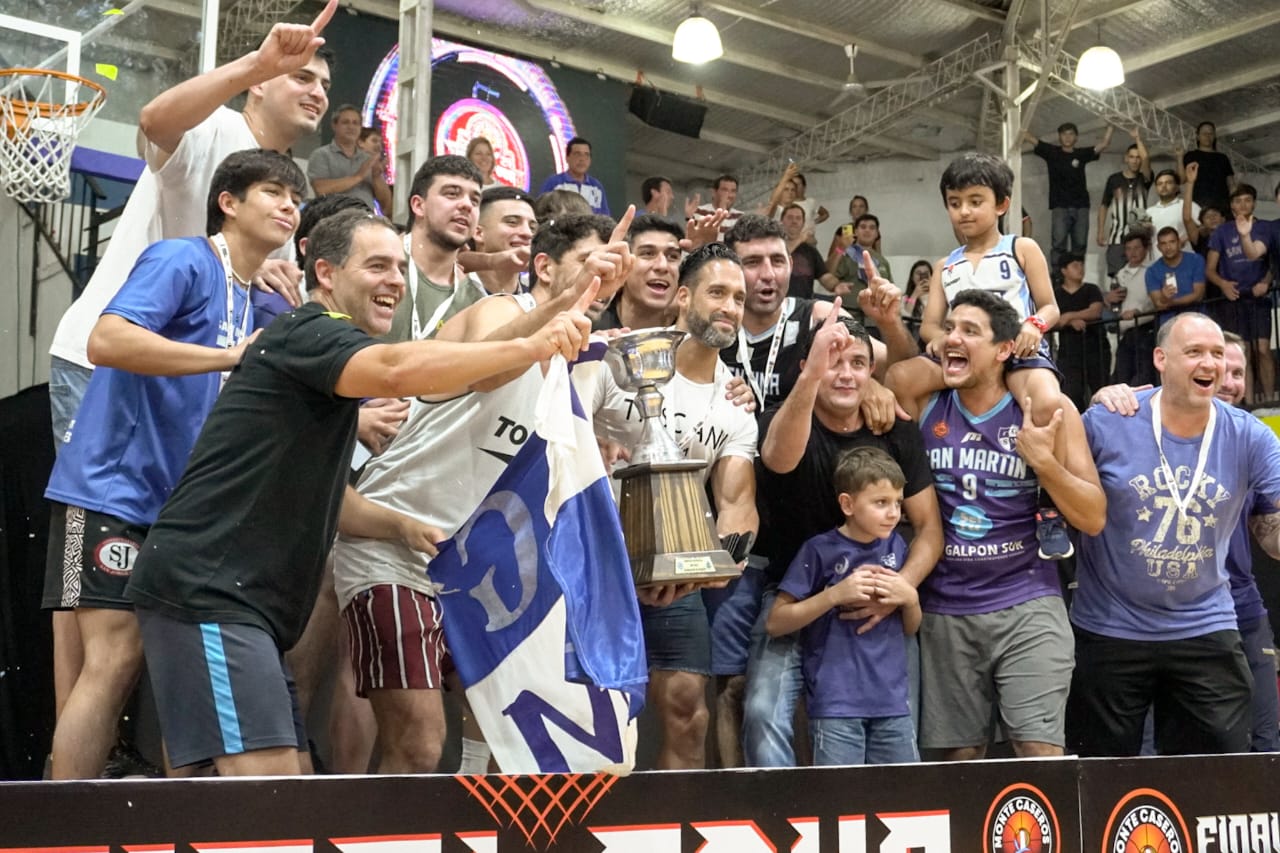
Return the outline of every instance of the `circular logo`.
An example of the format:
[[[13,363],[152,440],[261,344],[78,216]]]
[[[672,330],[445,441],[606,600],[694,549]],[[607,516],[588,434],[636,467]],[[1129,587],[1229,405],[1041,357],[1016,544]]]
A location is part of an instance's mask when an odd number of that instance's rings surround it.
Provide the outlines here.
[[[434,151],[464,156],[471,139],[482,136],[488,140],[494,153],[494,177],[504,185],[528,189],[531,183],[528,155],[520,136],[505,114],[486,102],[475,99],[462,99],[446,107],[436,127]]]
[[[1191,850],[1186,823],[1176,806],[1162,793],[1153,789],[1143,788],[1131,791],[1119,801],[1110,815],[1103,838],[1102,853],[1187,853]]]
[[[135,542],[121,537],[114,537],[102,541],[94,550],[94,563],[97,568],[113,576],[126,576],[130,574],[138,552],[138,547]]]
[[[945,438],[949,433],[949,427],[945,421],[937,421],[934,425],[932,429],[934,436],[940,439]]]
[[[1059,825],[1057,817],[1047,797],[1038,788],[1026,783],[1016,783],[1007,787],[996,796],[988,812],[984,825],[985,853],[1055,853],[1059,848]]]
[[[954,532],[959,536],[965,539],[972,540],[982,539],[988,536],[993,527],[993,523],[981,507],[970,505],[962,505],[955,509],[950,519]]]

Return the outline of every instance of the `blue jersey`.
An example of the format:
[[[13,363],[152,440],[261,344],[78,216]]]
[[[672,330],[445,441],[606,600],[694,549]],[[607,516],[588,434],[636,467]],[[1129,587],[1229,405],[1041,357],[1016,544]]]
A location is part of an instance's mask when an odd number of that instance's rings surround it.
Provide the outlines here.
[[[1062,594],[1055,565],[1039,557],[1036,530],[1039,485],[1035,473],[1015,450],[1015,440],[1024,415],[1008,392],[990,411],[976,416],[965,409],[955,391],[947,390],[931,397],[919,419],[925,447],[930,461],[943,523],[945,553],[922,587],[921,601],[924,611],[953,615],[977,614],[998,611],[1037,598]]]
[[[181,376],[146,376],[106,367],[96,368],[57,459],[45,494],[50,499],[110,515],[138,525],[150,526],[182,474],[193,444],[219,392],[221,377],[218,372]],[[126,281],[103,313],[114,314],[170,340],[210,347],[228,347],[240,342],[249,305],[247,290],[233,287],[233,322],[227,326],[226,275],[221,260],[205,238],[181,238],[154,243],[143,252]]]
[[[1079,587],[1073,601],[1071,621],[1084,630],[1114,638],[1151,641],[1184,639],[1237,627],[1226,563],[1230,540],[1252,489],[1273,508],[1280,499],[1280,440],[1254,416],[1215,400],[1217,422],[1200,481],[1191,489],[1203,438],[1180,438],[1163,431],[1162,446],[1169,467],[1163,466],[1153,433],[1151,400],[1156,391],[1139,392],[1140,410],[1129,418],[1094,405],[1083,416],[1086,432],[1107,499],[1106,525],[1098,536],[1083,536],[1078,572]],[[1185,515],[1178,509],[1176,493],[1188,498]]]
[[[834,608],[814,621],[801,632],[802,663],[810,718],[869,718],[904,716],[909,713],[906,657],[902,619],[897,610],[863,635],[856,634],[859,622],[839,619]],[[870,543],[858,543],[837,530],[822,533],[806,541],[790,565],[778,589],[802,601],[845,579],[853,569],[869,564],[900,570],[906,555],[906,543],[896,532],[888,538]]]

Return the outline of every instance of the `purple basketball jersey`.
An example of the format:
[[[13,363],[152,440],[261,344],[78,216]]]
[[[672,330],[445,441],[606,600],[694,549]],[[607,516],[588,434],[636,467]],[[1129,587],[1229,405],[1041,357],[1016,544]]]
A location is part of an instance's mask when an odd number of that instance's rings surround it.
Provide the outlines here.
[[[993,612],[1047,595],[1062,595],[1055,565],[1039,557],[1036,535],[1038,480],[1015,449],[1015,439],[1024,415],[1009,393],[988,412],[975,416],[964,409],[954,391],[947,391],[932,396],[920,419],[925,449],[931,464],[944,527],[944,555],[922,587],[922,609],[939,614],[960,615]]]

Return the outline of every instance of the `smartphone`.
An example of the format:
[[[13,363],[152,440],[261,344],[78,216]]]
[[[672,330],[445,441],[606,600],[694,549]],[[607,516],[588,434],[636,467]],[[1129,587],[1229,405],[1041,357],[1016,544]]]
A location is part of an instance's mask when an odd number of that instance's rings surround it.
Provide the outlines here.
[[[839,228],[840,235],[845,236],[852,236],[854,233],[854,226],[851,224],[845,224]]]

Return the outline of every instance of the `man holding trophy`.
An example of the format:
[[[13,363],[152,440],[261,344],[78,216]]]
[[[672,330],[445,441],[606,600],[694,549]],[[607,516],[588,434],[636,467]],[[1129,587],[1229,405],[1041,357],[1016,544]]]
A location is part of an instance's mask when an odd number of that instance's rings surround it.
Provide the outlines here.
[[[607,367],[574,373],[585,410],[593,414],[597,436],[623,448],[616,467],[622,483],[624,528],[639,585],[660,584],[669,590],[682,581],[713,582],[736,574],[758,526],[753,465],[758,433],[753,415],[725,398],[725,387],[733,374],[719,359],[720,349],[737,339],[745,298],[745,283],[739,258],[723,244],[713,242],[687,256],[680,267],[675,330],[641,330],[614,340]],[[642,607],[650,674],[648,698],[661,718],[663,738],[657,768],[704,768],[708,711],[704,697],[711,670],[711,632],[702,596],[696,592],[665,604]],[[703,489],[709,483],[716,516],[712,530],[704,534],[706,507]],[[653,600],[641,590],[641,602]]]

